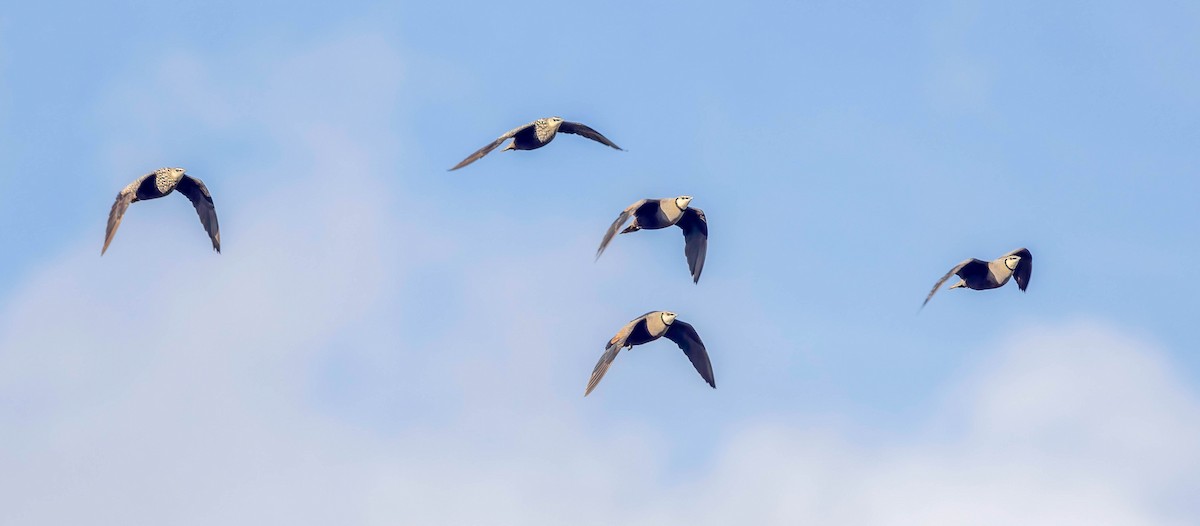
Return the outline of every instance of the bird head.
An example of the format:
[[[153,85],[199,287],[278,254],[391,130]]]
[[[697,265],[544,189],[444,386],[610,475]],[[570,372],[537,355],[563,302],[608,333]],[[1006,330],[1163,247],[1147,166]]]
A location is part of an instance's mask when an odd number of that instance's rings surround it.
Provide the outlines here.
[[[666,311],[662,311],[661,316],[662,322],[666,325],[670,325],[674,322],[676,318],[676,314],[672,312]]]
[[[1016,255],[1009,255],[1004,260],[1004,266],[1011,271],[1015,271],[1019,263],[1022,258]]]
[[[680,210],[686,210],[692,198],[691,196],[680,196],[675,199],[675,203]]]

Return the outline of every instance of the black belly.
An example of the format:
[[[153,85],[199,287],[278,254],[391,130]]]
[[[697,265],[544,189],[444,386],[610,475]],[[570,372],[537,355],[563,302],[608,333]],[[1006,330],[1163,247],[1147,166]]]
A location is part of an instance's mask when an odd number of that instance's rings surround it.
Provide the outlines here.
[[[539,148],[550,142],[549,140],[544,143],[538,140],[535,129],[532,126],[517,133],[514,137],[514,148],[520,150],[531,150]]]
[[[1001,287],[1001,284],[994,279],[995,278],[989,274],[981,277],[974,277],[974,279],[964,279],[968,288],[975,290],[988,290]]]
[[[660,229],[674,226],[656,206],[651,212],[643,214],[641,213],[637,214],[637,222],[639,227],[647,230]]]
[[[657,339],[656,337],[651,336],[647,329],[646,320],[643,319],[637,323],[626,340],[626,345],[629,346],[644,344]]]
[[[159,198],[167,195],[159,191],[155,183],[155,176],[151,176],[143,180],[136,190],[136,197],[140,200],[145,200]]]

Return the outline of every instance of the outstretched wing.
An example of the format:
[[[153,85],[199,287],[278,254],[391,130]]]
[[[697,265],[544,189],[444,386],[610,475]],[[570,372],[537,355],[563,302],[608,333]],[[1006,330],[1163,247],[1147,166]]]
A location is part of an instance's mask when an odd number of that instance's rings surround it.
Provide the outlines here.
[[[685,240],[685,254],[694,283],[698,283],[699,278],[703,268],[706,256],[708,232],[706,217],[702,209],[688,207],[684,212],[683,215],[676,224],[682,229]]]
[[[964,261],[954,267],[938,280],[923,303],[922,309],[942,285],[952,276],[965,271],[964,275],[960,275],[961,278],[979,272],[987,273],[987,262],[973,258]]]
[[[643,323],[646,315],[642,315],[624,326],[618,332],[608,343],[604,353],[595,366],[588,383],[585,393],[585,398],[595,388],[606,373],[619,352],[626,344],[628,338],[638,323]]]
[[[214,251],[220,252],[220,236],[218,222],[214,204],[209,191],[201,180],[185,175],[179,181],[176,189],[190,200],[196,209],[201,223],[211,239]]]
[[[1025,291],[1030,281],[1032,270],[1032,256],[1028,249],[1024,248],[1020,248],[1009,253],[1003,257],[1014,255],[1022,257],[1014,271],[1014,277],[1021,291]]]
[[[631,216],[635,215],[640,208],[649,204],[657,204],[654,200],[641,199],[622,211],[607,231],[597,251],[596,256],[597,260],[624,224],[628,221]]]
[[[117,196],[109,214],[106,230],[105,241],[102,250],[102,255],[104,254],[112,241],[126,211],[130,204],[137,201],[136,194],[137,183],[142,180],[139,180],[123,189]]]
[[[710,360],[705,347],[694,327],[677,319],[666,330],[665,337],[676,343],[689,359],[699,374],[711,387],[715,388],[715,380]]]
[[[470,164],[481,158],[493,150],[506,140],[512,138],[517,134],[526,129],[534,125],[535,121],[513,129],[501,136],[492,142],[476,151],[448,171],[454,171]]]
[[[618,150],[623,150],[610,140],[595,130],[581,123],[563,121],[559,128],[560,132],[579,135],[584,137],[601,143]]]

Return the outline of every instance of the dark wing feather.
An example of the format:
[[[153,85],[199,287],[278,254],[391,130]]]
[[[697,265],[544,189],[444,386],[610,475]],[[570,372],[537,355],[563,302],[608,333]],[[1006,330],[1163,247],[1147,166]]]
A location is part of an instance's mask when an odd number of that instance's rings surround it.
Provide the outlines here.
[[[703,268],[706,256],[708,232],[706,217],[702,209],[688,207],[677,224],[683,231],[685,239],[685,254],[694,283],[698,283],[699,278]]]
[[[130,204],[137,201],[133,184],[131,187],[127,187],[120,192],[116,198],[109,215],[106,230],[105,241],[102,250],[102,255],[105,253],[115,235],[125,213]]]
[[[595,130],[581,123],[565,121],[559,126],[559,131],[566,133],[579,135],[606,145],[619,150],[623,150],[618,146],[607,138]]]
[[[1005,257],[1013,255],[1021,256],[1021,258],[1014,272],[1014,278],[1017,282],[1020,290],[1025,291],[1030,281],[1032,270],[1032,256],[1029,250],[1025,248],[1020,248],[1005,255]]]
[[[597,260],[621,228],[638,209],[646,204],[649,200],[642,199],[622,211],[607,231],[597,251],[596,256]]]
[[[176,189],[190,200],[196,209],[201,223],[211,239],[214,251],[220,252],[220,235],[218,221],[214,203],[208,190],[201,180],[185,175],[179,181]]]
[[[925,300],[922,305],[923,308],[943,284],[952,276],[965,271],[965,275],[959,275],[965,279],[967,275],[980,272],[987,272],[987,262],[973,258],[964,261],[954,267],[937,281]]]
[[[715,380],[710,360],[705,347],[694,327],[677,319],[666,330],[665,337],[676,343],[689,359],[702,378],[715,389]]]
[[[481,158],[493,150],[506,140],[512,138],[518,133],[534,125],[534,121],[522,126],[515,128],[504,134],[492,142],[473,153],[454,166],[449,171],[457,170],[474,162]]]

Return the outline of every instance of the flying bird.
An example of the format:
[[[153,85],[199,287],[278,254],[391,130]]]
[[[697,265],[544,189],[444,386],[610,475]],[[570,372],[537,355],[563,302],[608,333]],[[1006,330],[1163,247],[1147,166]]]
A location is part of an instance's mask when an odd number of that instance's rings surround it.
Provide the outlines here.
[[[185,174],[185,168],[162,168],[138,178],[119,192],[109,214],[104,245],[102,251],[102,256],[111,243],[129,205],[135,202],[163,197],[177,190],[188,198],[195,207],[202,225],[211,239],[214,251],[220,252],[220,237],[217,217],[213,201],[208,190],[202,181]]]
[[[939,279],[921,306],[924,307],[937,291],[953,274],[962,279],[949,288],[953,289],[963,287],[976,290],[987,290],[1001,287],[1014,277],[1021,291],[1025,291],[1030,281],[1032,269],[1032,256],[1028,249],[1020,248],[990,262],[972,258],[961,262]]]
[[[656,340],[664,336],[676,343],[688,358],[704,380],[715,389],[715,382],[712,367],[705,347],[696,331],[690,324],[677,320],[675,313],[666,311],[652,311],[633,320],[620,329],[614,337],[607,343],[605,351],[593,370],[585,392],[585,397],[593,390],[608,370],[619,351],[623,348],[629,348]]]
[[[509,131],[464,159],[449,171],[453,171],[473,163],[493,150],[506,140],[513,139],[502,151],[515,150],[532,150],[540,148],[551,142],[558,132],[580,135],[618,150],[623,150],[599,132],[581,123],[565,121],[560,117],[555,116],[534,121]]]
[[[642,199],[623,210],[607,231],[596,253],[598,259],[623,225],[633,216],[633,222],[629,227],[619,232],[623,234],[644,230],[652,230],[666,228],[673,225],[679,227],[683,232],[685,243],[684,251],[694,283],[698,283],[706,258],[708,231],[706,216],[701,209],[689,207],[692,196],[681,196],[676,198],[654,199]]]

